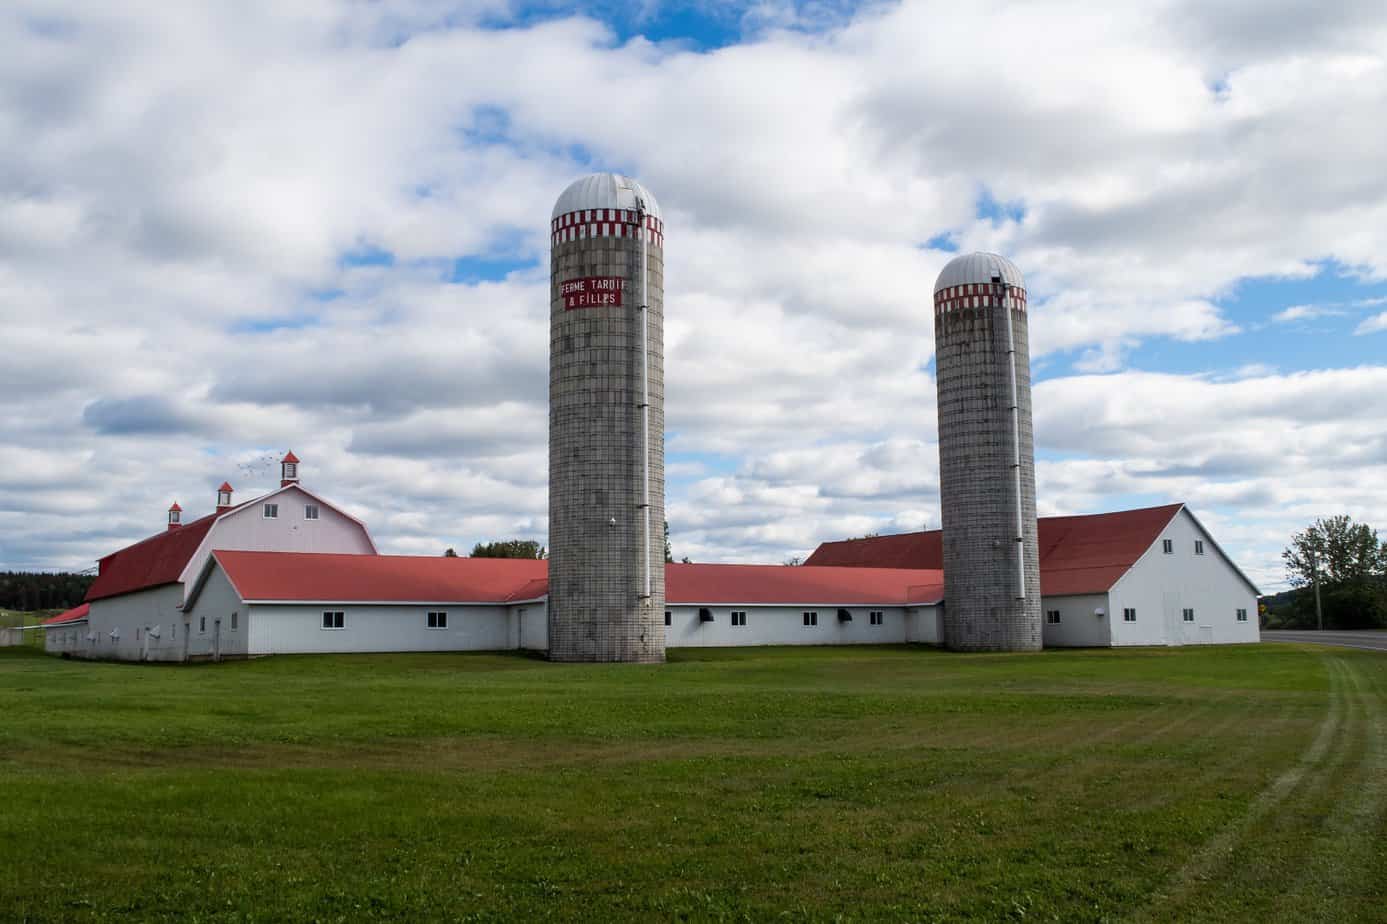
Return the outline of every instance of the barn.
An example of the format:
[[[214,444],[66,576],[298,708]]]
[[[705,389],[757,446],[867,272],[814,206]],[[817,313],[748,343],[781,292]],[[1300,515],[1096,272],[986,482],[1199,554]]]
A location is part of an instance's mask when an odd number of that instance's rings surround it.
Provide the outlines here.
[[[1260,638],[1255,606],[1259,591],[1183,503],[1092,515],[1038,518],[1040,587],[1043,613],[1043,642],[1046,647],[1163,645],[1257,642]],[[936,530],[822,543],[806,561],[810,565],[837,567],[943,568],[942,532]]]

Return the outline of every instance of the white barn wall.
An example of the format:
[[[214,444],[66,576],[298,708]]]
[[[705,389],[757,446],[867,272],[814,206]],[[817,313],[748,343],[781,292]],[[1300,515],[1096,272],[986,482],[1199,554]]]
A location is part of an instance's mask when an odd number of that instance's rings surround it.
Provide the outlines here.
[[[127,594],[97,600],[90,602],[89,623],[97,638],[81,655],[101,659],[168,661],[181,661],[184,641],[181,608],[183,589],[181,584],[169,584]],[[146,637],[147,627],[158,627],[159,637]],[[113,629],[119,629],[119,639],[114,641],[109,637]]]
[[[920,606],[907,608],[905,612],[906,630],[906,641],[913,643],[943,645],[942,606]]]
[[[213,567],[192,606],[185,610],[186,639],[185,654],[190,659],[246,657],[250,650],[250,613],[220,567]]]
[[[1111,612],[1109,607],[1107,594],[1042,597],[1042,610],[1043,646],[1048,647],[1107,647],[1110,643]],[[1061,622],[1055,626],[1048,622],[1048,612],[1059,609]],[[1094,615],[1097,609],[1104,611],[1101,619]]]
[[[411,604],[294,604],[257,604],[250,606],[250,654],[334,653],[477,650],[506,650],[511,636],[506,605]],[[339,630],[322,628],[323,610],[344,611],[345,628]],[[448,613],[447,629],[428,629],[426,613],[440,610]]]
[[[715,619],[711,622],[700,622],[698,605],[677,604],[665,607],[671,615],[671,625],[666,628],[666,644],[670,647],[722,647],[776,645],[828,645],[905,643],[908,639],[905,607],[899,606],[848,606],[854,621],[840,624],[837,615],[838,605],[742,605],[720,604],[707,607]],[[735,610],[747,612],[746,626],[732,626],[730,613]],[[802,624],[805,610],[818,612],[818,626],[806,627]],[[869,612],[873,610],[883,611],[883,625],[870,625]]]
[[[509,612],[511,647],[516,649],[538,651],[548,651],[548,621],[546,600],[511,606]]]
[[[1254,643],[1260,640],[1255,593],[1186,510],[1182,509],[1132,568],[1110,590],[1112,642],[1113,646],[1198,644],[1203,643]],[[1180,612],[1186,607],[1195,609],[1194,623],[1184,623]],[[1123,619],[1123,608],[1136,608],[1136,621],[1130,624]],[[1247,622],[1238,623],[1234,614],[1240,608],[1248,610]],[[1205,554],[1196,556],[1193,545],[1197,539],[1204,541]],[[1162,539],[1173,540],[1173,554],[1162,552]]]
[[[190,588],[213,550],[273,551],[356,554],[376,554],[368,533],[363,525],[295,486],[290,487],[227,513],[212,526],[180,576],[184,586]],[[278,504],[278,517],[268,520],[262,515],[265,503]],[[308,503],[319,506],[319,520],[309,520],[303,516]]]

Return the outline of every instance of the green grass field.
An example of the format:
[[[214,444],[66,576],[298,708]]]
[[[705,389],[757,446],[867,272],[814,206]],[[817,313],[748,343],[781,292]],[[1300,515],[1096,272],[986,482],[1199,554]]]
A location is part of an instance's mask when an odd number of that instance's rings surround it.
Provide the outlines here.
[[[65,662],[22,648],[0,652],[0,921],[715,920],[1347,921],[1387,919],[1387,656],[1366,651],[1271,646],[959,656],[920,648],[676,650],[666,666],[569,666],[509,654],[289,657],[195,667]]]

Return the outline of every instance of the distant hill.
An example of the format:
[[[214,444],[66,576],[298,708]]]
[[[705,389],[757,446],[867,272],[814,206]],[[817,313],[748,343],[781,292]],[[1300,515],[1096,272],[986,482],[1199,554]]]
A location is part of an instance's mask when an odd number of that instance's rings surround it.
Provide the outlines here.
[[[77,605],[81,602],[94,579],[94,575],[63,572],[0,572],[0,608],[19,611],[54,610],[64,610]]]

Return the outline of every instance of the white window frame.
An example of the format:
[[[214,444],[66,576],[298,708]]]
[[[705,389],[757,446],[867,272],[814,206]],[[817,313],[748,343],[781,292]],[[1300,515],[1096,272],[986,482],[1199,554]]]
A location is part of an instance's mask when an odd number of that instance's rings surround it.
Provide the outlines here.
[[[665,610],[664,615],[664,624],[667,628],[672,626],[672,610]]]
[[[304,520],[309,520],[316,521],[320,519],[320,507],[316,504],[306,504],[304,508]]]
[[[1194,543],[1194,554],[1201,556],[1205,554],[1205,545],[1203,539],[1196,539]]]
[[[297,479],[297,463],[290,462],[282,463],[283,469],[282,479],[284,480]]]
[[[1182,621],[1189,623],[1193,623],[1195,620],[1195,612],[1193,608],[1182,608]]]
[[[199,634],[206,634],[206,617],[201,615],[199,625]]]
[[[1136,622],[1136,608],[1123,608],[1123,618],[1124,622],[1132,623]]]
[[[1163,554],[1174,554],[1174,546],[1173,539],[1162,539],[1162,548]]]
[[[238,627],[238,611],[232,611],[230,618],[230,631],[236,631]]]
[[[803,611],[802,616],[803,627],[812,628],[817,627],[818,623],[818,611]]]
[[[1058,625],[1062,624],[1062,618],[1061,611],[1057,609],[1046,611],[1046,625]]]
[[[345,629],[345,611],[322,611],[322,621],[319,627],[324,631],[340,631]]]
[[[262,519],[278,519],[278,503],[266,503],[262,505]]]
[[[1244,608],[1236,608],[1236,620],[1239,622],[1248,622],[1248,611]]]
[[[884,623],[884,611],[869,611],[869,624],[873,626],[882,626]]]
[[[731,625],[734,627],[745,627],[747,614],[746,611],[731,611]]]
[[[426,628],[430,630],[448,630],[448,611],[428,611],[426,617]]]

